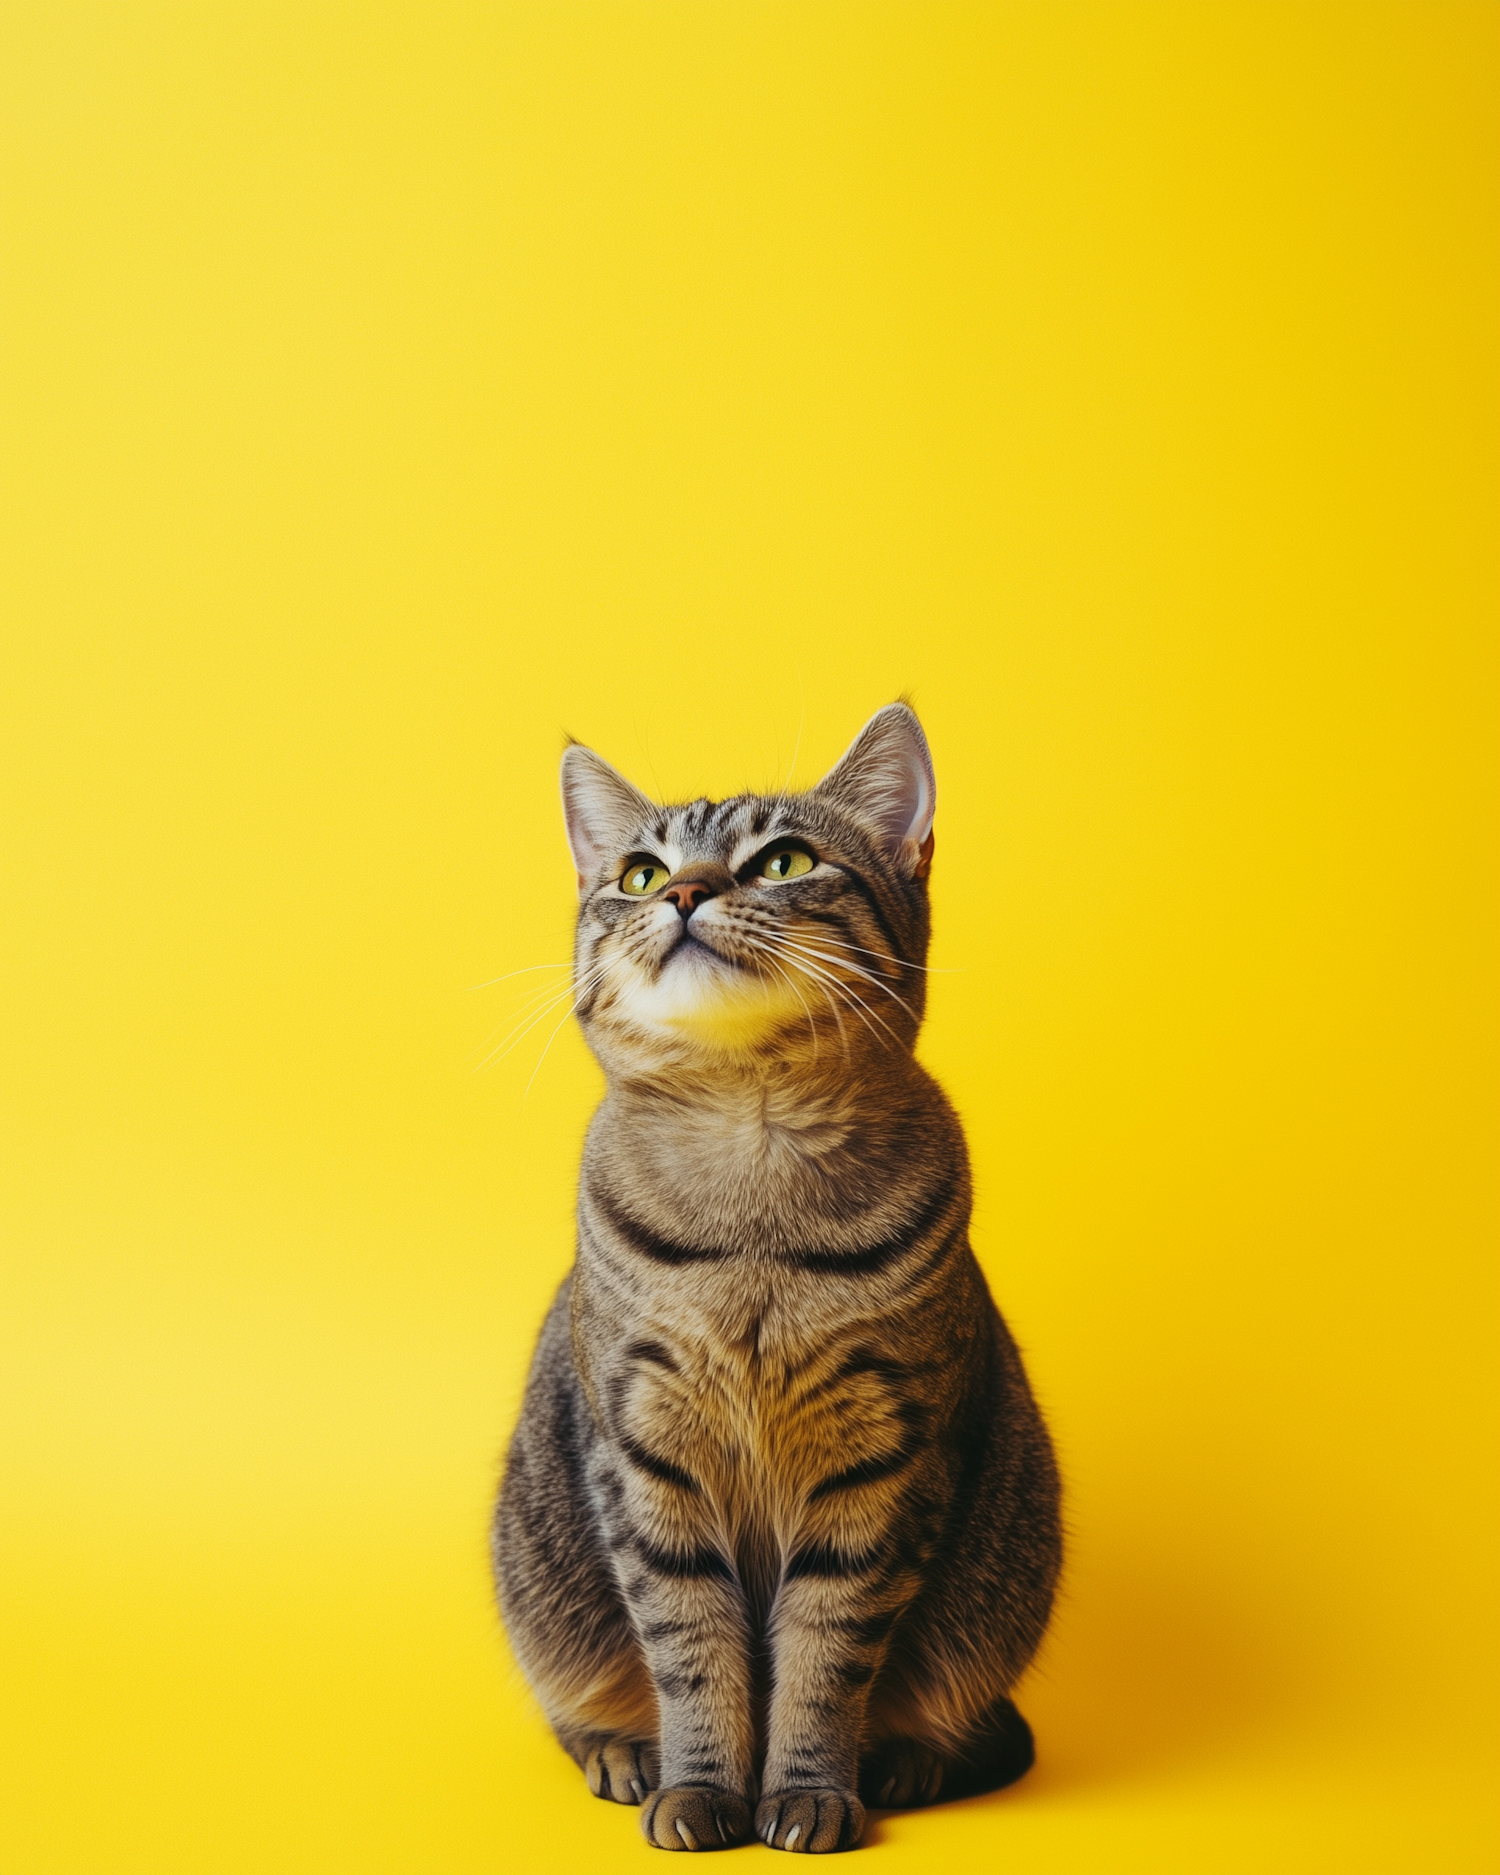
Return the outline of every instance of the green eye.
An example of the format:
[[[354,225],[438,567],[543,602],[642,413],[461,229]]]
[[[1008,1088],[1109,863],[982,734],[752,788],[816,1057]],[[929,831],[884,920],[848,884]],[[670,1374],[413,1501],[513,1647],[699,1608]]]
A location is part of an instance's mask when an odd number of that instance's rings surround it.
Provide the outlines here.
[[[815,863],[812,855],[802,848],[793,846],[782,846],[774,849],[763,861],[760,868],[761,876],[778,882],[800,876],[811,871]]]
[[[632,896],[646,896],[656,891],[666,883],[670,875],[668,868],[660,861],[637,856],[628,862],[620,883],[622,891]]]

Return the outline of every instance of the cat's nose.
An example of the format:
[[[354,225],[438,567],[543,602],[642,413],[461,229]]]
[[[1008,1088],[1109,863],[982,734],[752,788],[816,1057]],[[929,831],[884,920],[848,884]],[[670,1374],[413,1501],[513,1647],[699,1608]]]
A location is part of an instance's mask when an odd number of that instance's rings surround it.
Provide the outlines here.
[[[688,919],[699,905],[715,895],[709,884],[696,880],[685,880],[668,885],[664,892],[663,897],[674,905],[683,919]]]
[[[734,877],[723,864],[705,859],[691,862],[670,880],[661,896],[674,905],[683,921],[688,920],[697,908],[711,898],[732,890],[735,884]]]

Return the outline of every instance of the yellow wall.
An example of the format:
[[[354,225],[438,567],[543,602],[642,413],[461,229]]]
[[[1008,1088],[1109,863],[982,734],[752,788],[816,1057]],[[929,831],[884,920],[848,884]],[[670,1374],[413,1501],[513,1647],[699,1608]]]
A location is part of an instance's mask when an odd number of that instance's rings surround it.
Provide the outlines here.
[[[644,1866],[634,1813],[594,1803],[533,1716],[496,1635],[482,1559],[486,1501],[537,1317],[568,1259],[573,1161],[598,1078],[566,1026],[526,1090],[552,1020],[477,1073],[539,975],[467,987],[566,954],[572,889],[553,788],[565,728],[666,793],[817,776],[875,705],[913,689],[939,770],[936,989],[925,1051],[966,1115],[980,1190],[976,1239],[1053,1420],[1071,1488],[1071,1584],[1028,1693],[1042,1765],[1006,1797],[878,1825],[872,1868],[1459,1873],[1497,1867],[1479,1798],[1493,1738],[1487,1579],[1490,1146],[1496,9],[1491,4],[819,4],[11,2],[3,32],[7,416],[1,970],[6,1499],[7,1867],[32,1873],[577,1871]]]

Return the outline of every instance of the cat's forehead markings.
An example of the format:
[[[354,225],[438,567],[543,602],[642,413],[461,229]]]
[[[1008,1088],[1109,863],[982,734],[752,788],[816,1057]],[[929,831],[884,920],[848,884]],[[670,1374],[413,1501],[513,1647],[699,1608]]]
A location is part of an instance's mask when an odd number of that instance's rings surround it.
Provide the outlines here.
[[[668,809],[667,829],[662,836],[664,842],[674,842],[679,850],[687,849],[694,860],[723,858],[727,830],[723,824],[742,804],[737,800],[716,803],[705,799]]]

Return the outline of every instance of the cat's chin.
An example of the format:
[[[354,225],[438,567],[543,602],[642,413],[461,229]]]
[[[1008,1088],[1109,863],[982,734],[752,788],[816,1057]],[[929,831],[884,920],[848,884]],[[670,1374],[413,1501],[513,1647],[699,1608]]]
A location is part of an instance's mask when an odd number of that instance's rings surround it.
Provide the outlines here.
[[[632,1025],[674,1041],[690,1040],[716,1050],[736,1051],[751,1048],[793,1016],[805,1013],[805,1005],[786,983],[751,973],[698,942],[683,941],[674,948],[653,981],[637,980],[620,999]]]

